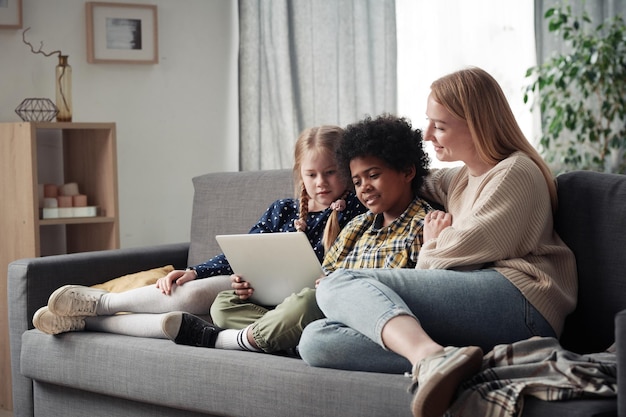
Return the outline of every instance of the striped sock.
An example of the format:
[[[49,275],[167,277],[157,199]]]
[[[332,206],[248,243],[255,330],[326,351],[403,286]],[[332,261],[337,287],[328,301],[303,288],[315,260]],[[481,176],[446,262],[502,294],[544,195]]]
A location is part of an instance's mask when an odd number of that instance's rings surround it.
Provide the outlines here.
[[[240,330],[232,329],[226,329],[220,332],[217,337],[215,347],[219,349],[238,350],[247,351],[260,352],[263,351],[255,347],[249,342],[247,337],[248,327]]]
[[[241,330],[240,330],[237,336],[237,342],[241,350],[245,350],[255,352],[262,352],[262,350],[252,345],[248,339],[247,335],[248,331],[248,329],[253,325],[251,325]]]
[[[240,330],[232,329],[223,329],[218,335],[216,339],[215,348],[220,349],[237,350],[241,350],[237,342],[237,336]]]

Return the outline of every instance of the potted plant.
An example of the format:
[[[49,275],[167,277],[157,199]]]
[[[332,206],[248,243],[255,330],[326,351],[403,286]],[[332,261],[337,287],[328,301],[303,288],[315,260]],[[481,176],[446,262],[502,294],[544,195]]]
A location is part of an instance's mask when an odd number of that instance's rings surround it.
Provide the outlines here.
[[[588,14],[584,10],[581,16],[574,16],[570,6],[559,6],[548,10],[543,17],[549,20],[549,31],[559,35],[565,43],[565,52],[552,57],[544,63],[527,70],[526,77],[530,80],[524,94],[524,102],[528,103],[532,95],[532,104],[540,108],[543,130],[539,142],[540,152],[556,173],[579,169],[626,174],[626,25],[620,16],[610,19],[593,28]]]

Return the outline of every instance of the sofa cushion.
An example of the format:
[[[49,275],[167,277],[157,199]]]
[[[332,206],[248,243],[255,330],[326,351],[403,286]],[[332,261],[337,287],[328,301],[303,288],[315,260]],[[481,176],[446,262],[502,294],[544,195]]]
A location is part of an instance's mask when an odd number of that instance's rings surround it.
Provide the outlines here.
[[[41,383],[78,388],[89,392],[179,409],[218,415],[272,417],[279,415],[298,415],[310,417],[335,415],[345,417],[410,416],[410,403],[412,396],[407,391],[410,380],[402,375],[355,372],[310,367],[299,359],[273,355],[217,349],[205,349],[174,344],[170,341],[91,332],[67,333],[53,337],[31,329],[22,338],[21,370],[24,375]],[[243,394],[242,401],[237,400]]]
[[[555,228],[560,236],[575,254],[577,265],[579,283],[577,309],[567,318],[561,340],[564,348],[580,353],[602,352],[614,342],[614,317],[620,311],[626,308],[626,281],[625,277],[626,265],[626,189],[626,175],[604,174],[588,171],[576,171],[557,176],[558,186],[559,206],[555,218]]]
[[[175,268],[171,265],[155,268],[148,270],[135,273],[129,274],[98,284],[91,286],[94,288],[105,290],[111,292],[122,292],[148,285],[155,284],[158,279],[165,276]]]
[[[212,173],[192,178],[195,191],[194,196],[191,229],[191,238],[188,265],[195,265],[203,262],[220,253],[219,246],[215,240],[215,235],[222,234],[247,233],[250,229],[259,219],[273,201],[281,198],[292,197],[294,193],[293,189],[292,170],[278,170],[220,173]]]

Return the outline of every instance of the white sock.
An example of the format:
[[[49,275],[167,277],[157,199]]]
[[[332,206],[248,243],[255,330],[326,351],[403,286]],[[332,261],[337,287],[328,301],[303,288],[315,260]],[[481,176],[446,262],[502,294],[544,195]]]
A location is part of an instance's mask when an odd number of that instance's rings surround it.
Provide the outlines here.
[[[237,342],[237,335],[242,330],[230,329],[224,329],[218,334],[215,345],[215,348],[220,349],[237,350],[241,350]]]
[[[220,332],[217,337],[215,348],[221,349],[238,350],[246,351],[261,352],[262,350],[252,345],[249,341],[247,335],[249,326],[241,330],[231,329],[226,329]]]

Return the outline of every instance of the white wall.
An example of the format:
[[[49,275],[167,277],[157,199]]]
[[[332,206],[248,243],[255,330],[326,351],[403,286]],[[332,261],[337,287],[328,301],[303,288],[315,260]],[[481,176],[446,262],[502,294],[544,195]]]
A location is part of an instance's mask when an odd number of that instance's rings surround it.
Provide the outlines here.
[[[237,55],[238,45],[237,2],[233,0],[133,0],[124,2],[153,4],[158,6],[159,56],[161,61],[155,65],[109,64],[88,64],[86,58],[85,2],[77,0],[23,0],[23,28],[31,27],[26,38],[37,47],[42,40],[46,52],[59,49],[66,54],[73,69],[73,122],[115,122],[117,126],[117,140],[121,247],[128,247],[188,241],[193,193],[191,178],[202,173],[217,171],[234,171],[238,169],[238,140]],[[14,110],[23,99],[29,97],[46,97],[54,100],[54,68],[58,60],[56,56],[34,55],[22,41],[22,30],[0,29],[0,122],[20,122]]]

